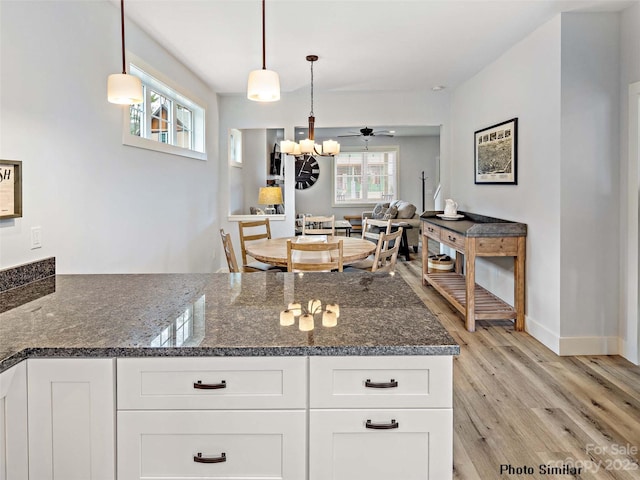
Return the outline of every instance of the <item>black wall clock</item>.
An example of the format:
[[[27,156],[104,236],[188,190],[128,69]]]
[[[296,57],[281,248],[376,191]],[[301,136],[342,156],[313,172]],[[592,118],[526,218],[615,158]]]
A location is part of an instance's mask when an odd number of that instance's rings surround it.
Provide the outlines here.
[[[297,158],[295,164],[295,188],[299,190],[304,190],[314,185],[318,179],[320,171],[319,164],[313,156],[306,156]]]

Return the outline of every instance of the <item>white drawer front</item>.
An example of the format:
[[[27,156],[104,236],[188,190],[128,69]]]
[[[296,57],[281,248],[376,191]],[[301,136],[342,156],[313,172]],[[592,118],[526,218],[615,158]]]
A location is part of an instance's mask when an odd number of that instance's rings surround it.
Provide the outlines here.
[[[414,357],[310,357],[310,408],[452,408],[452,356],[416,356]]]
[[[406,480],[451,480],[453,471],[452,434],[452,409],[420,410],[310,410],[310,480],[352,480],[356,479],[377,480],[399,479]]]
[[[299,480],[305,478],[306,464],[305,460],[306,414],[302,411],[226,411],[222,412],[204,411],[118,411],[118,480],[148,480],[161,478],[165,480],[204,479],[267,479]],[[205,463],[200,460],[216,459],[216,463]]]
[[[204,358],[130,358],[118,359],[118,409],[213,409],[304,408],[306,404],[306,359],[302,357],[208,357]]]

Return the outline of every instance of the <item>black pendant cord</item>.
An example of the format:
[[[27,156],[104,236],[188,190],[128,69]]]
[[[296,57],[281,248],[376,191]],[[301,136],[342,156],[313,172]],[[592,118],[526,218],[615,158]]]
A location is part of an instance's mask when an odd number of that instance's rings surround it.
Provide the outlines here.
[[[122,51],[122,74],[126,74],[125,50],[125,30],[124,7],[124,0],[121,0],[121,29]]]
[[[265,26],[265,0],[262,0],[262,61],[263,65],[261,69],[266,70],[266,48],[265,43],[266,45]]]

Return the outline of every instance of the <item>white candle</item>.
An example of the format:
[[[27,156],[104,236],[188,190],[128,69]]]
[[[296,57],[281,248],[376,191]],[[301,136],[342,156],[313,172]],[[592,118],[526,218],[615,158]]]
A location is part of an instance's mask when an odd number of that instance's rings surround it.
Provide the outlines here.
[[[299,330],[302,331],[309,331],[314,329],[314,319],[313,315],[307,314],[305,314],[300,316],[299,321]]]
[[[293,311],[289,310],[285,310],[281,312],[280,313],[280,325],[284,326],[288,326],[293,325],[295,321],[295,317]]]
[[[334,312],[330,311],[325,311],[324,313],[323,311],[322,324],[325,327],[333,327],[337,325],[337,316]]]
[[[309,301],[308,306],[308,312],[312,314],[317,313],[321,310],[322,306],[321,301],[317,299],[314,299]]]
[[[301,304],[299,303],[289,303],[288,306],[288,310],[292,311],[294,315],[294,316],[298,317],[297,316],[301,315]]]
[[[306,140],[301,140],[299,143],[301,152],[304,153],[313,153],[314,147],[314,141],[309,139],[304,139]]]
[[[337,319],[340,315],[340,309],[338,304],[337,303],[335,304],[327,304],[326,306],[326,310],[335,313]]]

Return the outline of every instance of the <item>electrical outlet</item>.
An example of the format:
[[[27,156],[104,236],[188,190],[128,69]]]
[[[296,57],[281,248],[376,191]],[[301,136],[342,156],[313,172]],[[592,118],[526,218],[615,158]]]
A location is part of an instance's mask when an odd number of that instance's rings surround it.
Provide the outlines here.
[[[42,248],[42,228],[38,226],[39,227],[32,227],[31,230],[31,249],[35,249]]]

